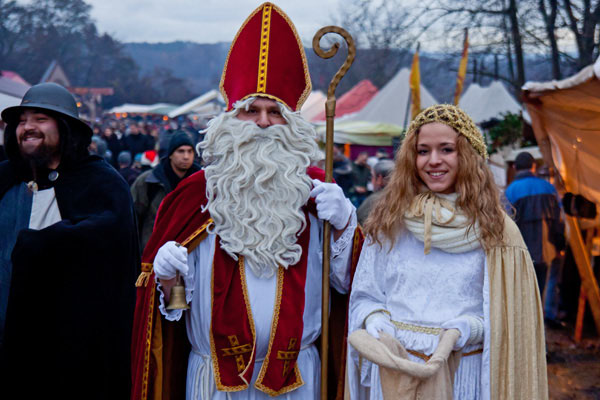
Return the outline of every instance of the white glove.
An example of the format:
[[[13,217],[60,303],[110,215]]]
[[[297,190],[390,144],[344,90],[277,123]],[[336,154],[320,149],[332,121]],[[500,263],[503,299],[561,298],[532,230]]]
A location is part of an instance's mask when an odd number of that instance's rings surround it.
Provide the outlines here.
[[[388,314],[381,312],[377,312],[370,315],[365,321],[365,329],[369,334],[379,340],[379,332],[385,332],[391,336],[395,336],[395,327],[392,323]]]
[[[461,349],[467,345],[481,343],[483,342],[483,335],[484,331],[483,322],[480,318],[470,315],[463,315],[445,322],[440,326],[444,329],[456,329],[460,331],[461,335],[454,347],[455,351]]]
[[[179,270],[182,275],[186,276],[189,269],[187,263],[187,249],[174,241],[170,241],[164,244],[158,251],[154,260],[153,267],[156,276],[161,279],[166,280],[174,278],[176,275],[176,271]]]
[[[318,217],[323,220],[329,221],[335,229],[340,230],[345,228],[349,221],[354,208],[350,200],[345,197],[342,189],[336,183],[325,183],[313,178],[312,180],[314,187],[310,193],[310,197],[315,197],[317,208]]]

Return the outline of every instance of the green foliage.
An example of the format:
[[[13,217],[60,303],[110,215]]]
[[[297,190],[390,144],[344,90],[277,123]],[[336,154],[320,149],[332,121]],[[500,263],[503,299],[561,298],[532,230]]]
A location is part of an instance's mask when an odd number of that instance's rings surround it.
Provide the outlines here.
[[[514,144],[522,141],[522,133],[523,125],[521,116],[513,113],[506,113],[502,115],[503,119],[487,131],[488,147],[488,152],[491,154],[505,146]]]

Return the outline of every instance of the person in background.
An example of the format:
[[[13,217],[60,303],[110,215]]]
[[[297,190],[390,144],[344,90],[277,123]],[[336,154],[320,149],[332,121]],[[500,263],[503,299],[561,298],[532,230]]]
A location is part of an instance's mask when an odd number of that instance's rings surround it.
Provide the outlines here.
[[[132,159],[130,151],[121,151],[117,157],[118,165],[118,171],[128,184],[130,186],[132,185],[136,178],[140,175],[140,171],[136,169],[132,168]]]
[[[371,181],[373,189],[373,193],[368,196],[362,203],[357,210],[357,216],[359,224],[363,225],[367,218],[374,204],[376,203],[383,193],[382,189],[386,186],[389,180],[389,175],[392,171],[394,167],[394,161],[387,159],[383,159],[374,165]]]
[[[344,155],[344,145],[340,144],[334,144],[333,149],[333,178],[337,184],[341,187],[346,197],[350,197],[353,184],[352,163],[349,158]]]
[[[159,206],[166,195],[176,188],[181,180],[200,170],[200,166],[194,163],[194,153],[193,144],[190,137],[184,132],[179,131],[172,136],[167,149],[167,154],[155,167],[140,174],[131,186],[131,192],[137,217],[140,242],[140,248],[143,250],[152,233]]]
[[[110,162],[115,168],[119,167],[117,160],[118,155],[120,154],[123,149],[123,144],[122,142],[115,133],[115,131],[112,127],[108,126],[104,128],[101,138],[106,142],[107,146],[110,151],[112,155]]]
[[[366,197],[369,195],[368,184],[371,179],[371,169],[367,163],[368,153],[364,151],[359,153],[352,165],[352,178],[353,184],[350,198],[355,207],[359,207]]]
[[[514,219],[522,234],[534,264],[540,292],[543,296],[547,321],[551,324],[559,324],[557,301],[558,280],[560,279],[560,266],[565,247],[564,221],[557,191],[551,183],[539,177],[535,176],[536,166],[535,160],[529,152],[522,152],[517,155],[514,165],[516,172],[515,178],[505,190],[505,196],[515,210]],[[550,289],[550,293],[546,293],[546,285]],[[549,266],[556,270],[548,271]],[[546,283],[547,275],[551,280]]]
[[[129,125],[128,133],[123,139],[123,149],[131,152],[131,154],[135,156],[136,154],[145,152],[145,151],[154,149],[154,142],[152,138],[146,135],[141,133],[140,129],[137,124],[134,122]]]

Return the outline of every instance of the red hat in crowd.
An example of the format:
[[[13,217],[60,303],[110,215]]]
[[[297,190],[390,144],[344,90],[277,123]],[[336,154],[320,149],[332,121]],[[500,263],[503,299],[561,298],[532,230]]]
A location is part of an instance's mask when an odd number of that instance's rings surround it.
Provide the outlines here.
[[[280,8],[268,2],[258,7],[245,21],[233,41],[224,68],[220,84],[220,89],[227,105],[227,111],[231,110],[235,102],[254,96],[265,97],[279,101],[294,111],[298,111],[310,93],[311,84],[306,57],[302,43],[289,17]]]

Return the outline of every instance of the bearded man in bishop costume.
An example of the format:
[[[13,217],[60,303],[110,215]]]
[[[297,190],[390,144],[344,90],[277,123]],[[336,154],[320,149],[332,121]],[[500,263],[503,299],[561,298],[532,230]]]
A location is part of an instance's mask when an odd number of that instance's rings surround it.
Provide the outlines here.
[[[183,181],[161,204],[152,236],[143,254],[134,333],[133,386],[132,399],[174,398],[185,393],[186,399],[259,399],[282,395],[295,399],[318,399],[320,379],[320,360],[315,344],[321,330],[321,299],[323,219],[332,223],[331,267],[330,282],[338,292],[346,293],[350,285],[352,261],[357,262],[360,243],[355,210],[338,185],[324,182],[324,171],[311,166],[320,158],[315,131],[298,113],[311,90],[310,78],[302,44],[289,18],[275,5],[265,2],[247,18],[233,41],[223,73],[220,87],[228,110],[210,122],[203,142],[198,143],[208,167]],[[191,310],[167,310],[166,305],[177,271],[184,277],[186,301]],[[185,336],[177,335],[184,321]]]

